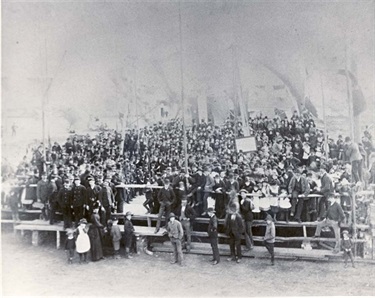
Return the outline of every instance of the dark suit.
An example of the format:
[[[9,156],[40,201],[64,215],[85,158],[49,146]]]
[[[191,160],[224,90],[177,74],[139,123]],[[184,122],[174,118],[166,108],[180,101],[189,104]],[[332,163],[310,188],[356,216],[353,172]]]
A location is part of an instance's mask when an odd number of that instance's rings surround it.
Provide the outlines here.
[[[304,198],[305,196],[306,198],[310,191],[310,187],[308,182],[306,178],[302,176],[301,176],[299,180],[299,182],[296,177],[292,178],[289,184],[288,189],[289,194],[291,194],[291,213],[295,214],[295,219],[297,220],[301,220],[301,215],[303,210],[304,204]],[[298,195],[303,195],[303,197],[299,198]],[[296,209],[297,206],[297,211]]]
[[[242,258],[241,247],[241,237],[244,230],[243,220],[239,214],[234,214],[234,218],[232,218],[232,214],[228,214],[225,221],[226,234],[230,237],[230,246],[231,256],[234,260],[234,258],[240,259]]]
[[[72,215],[71,209],[72,199],[72,195],[71,190],[66,188],[63,188],[58,192],[57,197],[57,201],[63,214],[64,226],[65,229],[71,227]]]
[[[84,213],[84,209],[87,204],[87,199],[86,188],[82,185],[78,185],[80,186],[74,186],[72,190],[72,203],[74,215],[74,220],[76,225],[78,225],[79,220],[83,218]]]
[[[218,230],[217,232],[218,225],[218,221],[216,216],[215,214],[209,219],[208,231],[207,231],[209,236],[210,242],[212,248],[213,254],[213,260],[219,262],[220,262],[220,256],[218,246]]]
[[[111,213],[111,208],[114,202],[114,195],[112,190],[110,186],[103,186],[99,193],[99,199],[101,206],[102,204],[101,217],[100,215],[101,220],[101,224],[105,226],[107,225],[107,221],[110,219]]]
[[[325,197],[320,198],[318,206],[318,219],[322,219],[328,207],[328,203],[327,199],[330,194],[335,192],[334,191],[334,186],[332,180],[326,172],[321,178],[321,186],[320,193]]]

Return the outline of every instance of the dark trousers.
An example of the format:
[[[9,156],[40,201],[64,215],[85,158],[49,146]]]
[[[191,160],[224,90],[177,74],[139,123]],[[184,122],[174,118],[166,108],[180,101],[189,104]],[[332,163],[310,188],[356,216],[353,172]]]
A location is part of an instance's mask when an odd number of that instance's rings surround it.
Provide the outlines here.
[[[57,203],[55,202],[51,202],[49,205],[49,217],[50,223],[51,225],[55,223],[56,217]]]
[[[164,212],[165,212],[166,224],[165,224],[166,226],[169,218],[169,215],[171,211],[171,205],[169,205],[161,203],[160,206],[158,217],[156,228],[159,229],[161,224],[161,220]]]
[[[191,243],[191,225],[190,220],[181,220],[181,224],[183,228],[184,232],[184,235],[182,239],[182,246],[188,250],[189,251],[190,251]],[[186,236],[186,240],[185,242],[185,238]]]
[[[264,241],[264,244],[269,253],[270,253],[271,257],[271,263],[274,264],[274,243],[270,243],[266,241]]]
[[[111,206],[102,206],[101,215],[100,213],[101,224],[105,226],[107,226],[107,222],[111,217]]]
[[[249,249],[253,247],[254,245],[252,231],[252,221],[245,221],[245,237],[246,245],[247,249]]]
[[[218,246],[218,237],[210,237],[209,240],[210,238],[210,243],[212,248],[213,254],[213,260],[219,262],[220,262],[220,256]]]
[[[70,207],[67,207],[63,209],[63,217],[64,225],[64,229],[71,228],[72,222],[72,216]]]
[[[237,237],[232,233],[230,233],[230,237],[229,241],[231,256],[232,258],[236,258],[240,259],[242,258],[241,245],[241,236]]]
[[[349,252],[348,250],[347,252],[344,248],[344,261],[346,266],[348,259],[349,257],[354,268],[354,261],[353,254],[350,248]]]
[[[322,197],[319,199],[318,208],[318,218],[321,219],[323,218],[326,210],[328,206],[327,207],[328,203],[328,202],[326,197]]]
[[[296,220],[300,220],[304,205],[304,198],[298,198],[299,193],[294,191],[292,193],[291,203],[292,207],[291,208],[291,212],[296,214],[294,216]]]
[[[83,218],[84,209],[83,206],[75,206],[74,208],[73,206],[74,220],[77,227],[79,221]]]

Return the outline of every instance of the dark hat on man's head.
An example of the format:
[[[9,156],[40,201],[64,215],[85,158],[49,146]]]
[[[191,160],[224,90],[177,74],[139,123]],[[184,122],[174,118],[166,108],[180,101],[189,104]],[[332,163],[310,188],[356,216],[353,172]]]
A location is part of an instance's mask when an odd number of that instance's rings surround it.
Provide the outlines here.
[[[125,216],[132,215],[134,214],[130,211],[129,211],[127,212],[126,212]]]
[[[169,219],[173,217],[176,217],[174,213],[172,211],[169,215]]]
[[[215,213],[215,212],[214,208],[210,207],[208,208],[207,209],[207,213]]]

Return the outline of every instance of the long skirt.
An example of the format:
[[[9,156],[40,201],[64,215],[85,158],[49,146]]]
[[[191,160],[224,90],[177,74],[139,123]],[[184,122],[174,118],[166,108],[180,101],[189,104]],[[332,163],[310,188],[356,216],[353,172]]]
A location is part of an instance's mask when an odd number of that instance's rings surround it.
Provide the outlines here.
[[[100,228],[91,226],[89,231],[89,235],[91,247],[91,253],[92,261],[96,261],[102,258],[103,258],[102,236],[102,233]]]

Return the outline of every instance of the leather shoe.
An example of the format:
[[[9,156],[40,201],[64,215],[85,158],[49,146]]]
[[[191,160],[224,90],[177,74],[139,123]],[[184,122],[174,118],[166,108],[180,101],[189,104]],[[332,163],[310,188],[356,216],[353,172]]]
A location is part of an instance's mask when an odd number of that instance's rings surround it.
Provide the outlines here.
[[[238,264],[241,263],[241,259],[237,259],[236,261]]]
[[[219,262],[215,260],[216,261],[213,261],[212,265],[217,265]]]
[[[173,264],[177,263],[177,261],[170,261],[171,264]]]
[[[227,258],[227,261],[235,261],[235,258],[229,257],[231,258]]]

